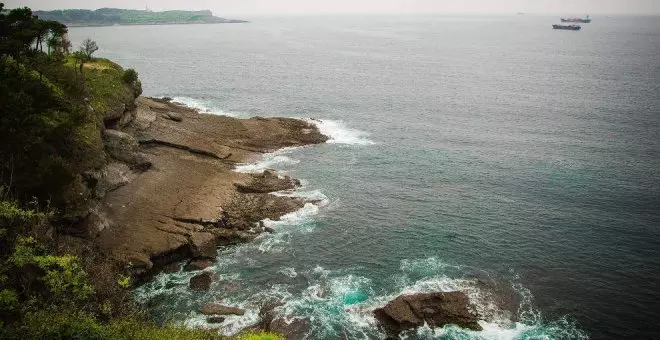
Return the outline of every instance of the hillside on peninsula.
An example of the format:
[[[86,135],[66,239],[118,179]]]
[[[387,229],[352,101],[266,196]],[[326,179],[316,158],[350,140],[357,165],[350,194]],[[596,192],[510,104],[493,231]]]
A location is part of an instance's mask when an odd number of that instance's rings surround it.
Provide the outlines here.
[[[210,10],[192,11],[177,10],[157,12],[146,10],[118,9],[119,8],[102,8],[97,10],[75,9],[71,9],[47,11],[34,11],[34,15],[44,20],[51,20],[61,22],[69,26],[101,26],[124,25],[152,25],[175,24],[202,24],[225,23],[244,23],[247,21],[228,19],[214,16]]]

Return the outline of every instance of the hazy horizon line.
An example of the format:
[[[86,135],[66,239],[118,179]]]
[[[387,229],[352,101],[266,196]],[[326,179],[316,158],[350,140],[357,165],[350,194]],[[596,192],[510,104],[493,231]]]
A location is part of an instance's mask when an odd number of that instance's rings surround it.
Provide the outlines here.
[[[367,15],[380,16],[407,15],[442,15],[481,16],[504,16],[519,15],[542,16],[551,16],[555,15],[564,16],[592,16],[592,14],[599,16],[660,16],[660,12],[653,13],[635,12],[622,13],[620,12],[592,12],[580,14],[567,12],[526,12],[522,11],[516,12],[480,12],[476,11],[470,12],[443,12],[439,11],[435,12],[424,11],[414,12],[344,12],[340,11],[332,12],[309,12],[305,13],[297,12],[265,13],[247,12],[243,13],[235,12],[217,13],[208,7],[201,9],[169,9],[149,10],[153,12],[182,11],[211,11],[214,16],[241,16],[264,17],[291,16],[353,16],[358,15],[363,16]],[[113,8],[129,10],[146,10],[143,8],[102,7],[93,9],[89,8],[64,8],[52,9],[30,8],[33,11],[81,10],[89,10],[93,11],[105,8]],[[30,7],[28,6],[21,6],[15,8]],[[10,10],[13,8],[4,8]]]

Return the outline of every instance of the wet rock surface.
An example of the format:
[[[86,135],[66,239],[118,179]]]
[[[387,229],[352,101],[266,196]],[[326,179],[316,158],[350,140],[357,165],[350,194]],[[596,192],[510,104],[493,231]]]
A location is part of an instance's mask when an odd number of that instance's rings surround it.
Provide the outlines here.
[[[376,318],[386,333],[390,338],[396,338],[401,332],[419,327],[428,324],[430,328],[442,327],[448,324],[453,324],[472,330],[482,330],[481,326],[477,323],[478,319],[476,313],[470,311],[468,298],[463,292],[437,292],[433,293],[423,293],[399,296],[381,308],[377,308],[374,312]]]
[[[235,307],[228,306],[222,305],[218,303],[207,303],[200,308],[200,313],[207,315],[245,315],[245,310]]]
[[[196,291],[208,291],[213,280],[212,275],[212,274],[208,272],[204,272],[191,278],[190,281],[190,286],[191,290]]]

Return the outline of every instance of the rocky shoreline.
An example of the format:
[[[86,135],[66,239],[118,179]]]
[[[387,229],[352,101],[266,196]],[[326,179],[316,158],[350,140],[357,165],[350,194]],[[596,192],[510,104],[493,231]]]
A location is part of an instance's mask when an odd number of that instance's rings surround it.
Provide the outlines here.
[[[78,226],[105,256],[124,264],[136,282],[145,282],[161,271],[177,272],[184,263],[184,270],[201,271],[190,279],[190,290],[206,292],[218,276],[204,269],[213,265],[217,257],[217,247],[250,241],[263,233],[276,231],[260,222],[265,219],[278,220],[281,216],[319,202],[272,194],[281,191],[292,190],[301,185],[299,181],[270,169],[256,174],[235,172],[235,165],[247,163],[265,153],[288,147],[318,144],[329,140],[314,125],[297,119],[256,117],[243,119],[201,113],[169,99],[139,97],[120,115],[106,119],[103,135],[105,150],[111,159],[103,169],[83,175],[93,201],[88,214]],[[425,325],[433,328],[451,324],[474,330],[481,330],[478,317],[463,292],[437,292],[400,296],[372,312],[386,338],[398,338],[401,333]],[[248,328],[276,332],[292,339],[302,338],[310,331],[311,320],[304,318],[291,321],[276,317],[275,311],[284,301],[265,301],[259,312],[260,321]],[[227,315],[243,315],[245,310],[209,300],[199,311],[210,324],[221,324]]]
[[[267,218],[275,220],[288,213],[298,210],[306,203],[303,199],[271,195],[270,192],[293,189],[301,183],[287,176],[282,178],[272,169],[259,174],[250,174],[234,172],[235,165],[245,163],[261,154],[282,148],[323,143],[328,139],[315,126],[303,121],[289,118],[260,118],[240,119],[201,113],[169,99],[138,97],[135,102],[135,110],[129,110],[106,126],[103,137],[106,151],[112,159],[106,167],[84,176],[98,203],[81,223],[86,237],[92,240],[105,255],[126,264],[137,281],[144,281],[168,266],[189,259],[188,268],[200,270],[212,264],[217,255],[217,246],[250,241],[261,233],[271,231],[257,222]]]

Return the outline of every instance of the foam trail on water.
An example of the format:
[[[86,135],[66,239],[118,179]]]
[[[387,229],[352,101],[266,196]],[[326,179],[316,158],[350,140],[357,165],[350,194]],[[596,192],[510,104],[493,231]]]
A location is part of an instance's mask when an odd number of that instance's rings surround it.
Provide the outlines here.
[[[200,112],[209,114],[222,115],[233,117],[243,117],[246,115],[225,111],[213,104],[208,101],[189,97],[182,96],[180,97],[173,97],[171,101],[178,103],[183,104],[188,107],[199,110]]]
[[[368,133],[358,130],[346,127],[342,121],[309,119],[306,119],[307,122],[315,125],[323,135],[327,135],[330,139],[326,143],[357,145],[371,145],[375,144],[372,140],[368,139]]]
[[[461,291],[467,294],[471,302],[477,305],[477,311],[482,319],[478,321],[483,330],[474,331],[450,325],[440,328],[432,329],[427,326],[401,334],[403,339],[536,339],[566,338],[587,339],[586,335],[572,323],[564,318],[550,322],[522,319],[513,322],[511,314],[503,310],[494,302],[496,297],[490,289],[477,279],[456,278],[452,272],[461,271],[461,267],[448,264],[436,258],[417,260],[402,260],[398,279],[390,286],[378,288],[378,283],[359,274],[359,268],[340,270],[328,270],[319,266],[303,272],[299,275],[308,278],[308,286],[299,293],[295,293],[288,297],[279,314],[287,318],[303,317],[312,321],[312,329],[309,338],[383,338],[373,313],[374,309],[384,305],[399,295],[443,291]],[[513,285],[516,292],[524,296],[529,293],[526,289],[517,290],[518,286]]]
[[[323,207],[329,204],[329,198],[319,190],[314,190],[310,191],[295,191],[275,192],[271,194],[277,196],[302,198],[308,201],[314,202],[318,207]]]
[[[317,205],[310,203],[306,203],[302,208],[298,210],[284,215],[280,217],[279,221],[274,221],[269,219],[265,219],[264,222],[267,226],[275,227],[285,225],[296,225],[309,220],[314,216],[318,214],[319,208]]]
[[[285,156],[297,148],[291,147],[289,148],[284,148],[271,153],[264,154],[261,160],[255,163],[242,164],[238,165],[234,168],[234,171],[244,173],[260,173],[267,169],[280,168],[297,164],[301,161]]]

